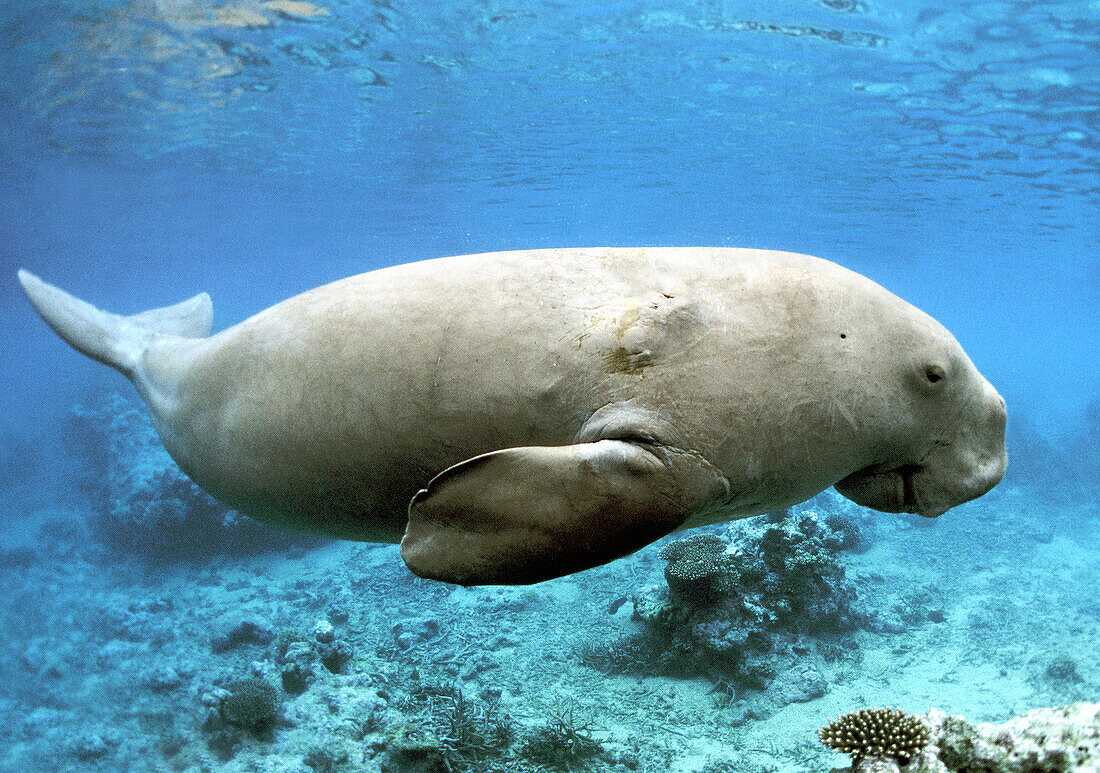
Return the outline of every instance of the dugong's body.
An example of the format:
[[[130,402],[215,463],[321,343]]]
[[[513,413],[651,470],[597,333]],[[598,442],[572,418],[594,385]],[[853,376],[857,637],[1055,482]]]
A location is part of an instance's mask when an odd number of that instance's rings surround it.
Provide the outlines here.
[[[262,521],[341,538],[402,544],[402,556],[417,574],[464,584],[533,582],[607,562],[677,529],[768,512],[805,500],[831,485],[861,504],[887,511],[937,515],[992,488],[1005,472],[1005,404],[942,325],[869,280],[825,260],[789,253],[728,249],[597,249],[508,252],[431,260],[365,273],[305,292],[209,338],[210,300],[205,297],[127,318],[106,314],[21,271],[25,291],[44,318],[76,348],[127,373],[147,402],[166,449],[198,484],[233,507]]]

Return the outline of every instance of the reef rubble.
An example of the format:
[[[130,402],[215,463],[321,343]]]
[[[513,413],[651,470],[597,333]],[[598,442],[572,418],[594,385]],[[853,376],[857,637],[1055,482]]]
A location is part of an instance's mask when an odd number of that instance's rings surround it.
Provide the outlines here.
[[[977,773],[1100,773],[1100,703],[1079,702],[1064,706],[1035,709],[1001,723],[973,723],[961,716],[949,715],[938,709],[932,709],[920,719],[928,731],[921,740],[927,739],[926,745],[912,757],[862,756],[856,751],[844,750],[853,754],[852,766],[833,769],[833,773]],[[838,749],[841,745],[823,737],[823,742]]]
[[[952,773],[966,771],[981,771],[985,773],[1063,773],[1093,773],[1100,770],[1100,704],[1080,702],[1064,706],[1031,710],[1006,722],[973,724],[960,717],[933,710],[927,714],[926,720],[932,732],[930,746],[914,760],[909,769],[915,773]]]

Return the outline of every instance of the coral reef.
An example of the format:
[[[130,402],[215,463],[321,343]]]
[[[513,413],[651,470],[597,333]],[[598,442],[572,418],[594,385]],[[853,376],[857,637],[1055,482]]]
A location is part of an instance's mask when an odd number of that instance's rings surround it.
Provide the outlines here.
[[[433,733],[406,723],[402,723],[388,729],[383,746],[385,750],[380,761],[380,773],[440,773],[448,769],[439,740]]]
[[[864,709],[844,715],[821,729],[818,734],[825,745],[852,756],[851,773],[898,773],[904,768],[909,773],[1093,773],[1100,771],[1100,704],[1077,703],[1061,707],[1036,709],[1003,723],[973,723],[960,716],[950,716],[935,708],[921,718],[896,709]]]
[[[770,719],[776,706],[832,692],[830,706],[887,689],[906,705],[930,700],[913,694],[917,679],[898,660],[913,660],[921,678],[940,671],[946,678],[927,684],[927,692],[966,711],[997,711],[996,694],[935,660],[933,646],[966,621],[953,610],[943,625],[922,624],[902,637],[872,633],[800,633],[797,625],[760,628],[768,649],[747,649],[741,668],[718,680],[649,678],[659,665],[671,674],[685,662],[695,670],[691,651],[660,651],[662,630],[631,620],[632,606],[618,601],[641,571],[661,583],[667,563],[656,548],[588,575],[530,587],[455,588],[410,580],[393,548],[335,543],[299,562],[263,555],[151,574],[135,586],[128,561],[100,567],[84,560],[39,563],[3,574],[12,594],[3,621],[12,641],[0,653],[8,691],[0,696],[10,721],[0,737],[0,769],[80,773],[87,770],[280,771],[287,773],[564,771],[762,773],[771,770],[826,770],[849,761],[815,742],[824,709],[796,705]],[[936,724],[931,747],[905,770],[932,773],[1040,773],[1089,769],[1089,714],[1077,712],[1065,728],[1050,721],[1024,732],[954,719]],[[1049,602],[1050,623],[1029,616],[1025,625],[1045,638],[1026,641],[1014,627],[1000,640],[982,639],[980,677],[1003,687],[998,665],[986,662],[993,641],[1016,652],[1003,666],[1026,690],[1009,698],[1035,704],[1039,684],[1096,692],[1096,669],[1086,646],[1066,634],[1094,608],[1077,583],[1052,600],[1049,584],[1035,584],[1035,604]],[[760,520],[720,534],[730,549],[700,551],[734,567],[722,569],[733,592],[746,586],[733,551],[758,552],[764,532],[777,526],[789,532],[777,544],[814,530],[798,516]],[[233,707],[236,683],[247,676],[281,687],[276,719],[265,733]],[[605,679],[580,665],[570,649],[584,641],[609,641],[636,629],[638,635],[603,653],[608,671],[645,670],[647,677]],[[882,544],[865,560],[834,556],[855,577],[869,578],[878,569]],[[354,654],[341,671],[333,672],[322,662],[323,647],[344,641]],[[727,606],[725,601],[692,607],[688,619],[703,620]],[[648,596],[656,606],[673,605],[668,590]],[[878,583],[921,591],[928,583]],[[911,550],[926,538],[913,532]],[[836,533],[821,531],[822,547]],[[909,564],[896,574],[912,580]],[[874,579],[860,593],[874,594]]]
[[[526,727],[501,709],[498,689],[483,690],[480,696],[471,697],[457,684],[422,679],[417,670],[400,686],[409,690],[403,707],[406,718],[388,726],[378,740],[382,771],[404,772],[409,771],[447,771],[457,773],[500,773],[517,770],[585,770],[596,761],[609,761],[611,756],[603,744],[594,737],[592,724],[579,718],[574,702],[569,699],[559,700],[544,708],[542,721]]]
[[[563,769],[570,769],[594,756],[599,754],[601,747],[598,742],[586,734],[576,732],[570,727],[551,722],[529,733],[522,742],[521,751],[522,756],[534,762]]]
[[[233,615],[224,626],[224,630],[214,635],[211,641],[211,650],[218,655],[247,645],[268,645],[275,637],[275,631],[267,620],[257,615],[242,616],[238,615]]]
[[[1078,671],[1076,661],[1067,655],[1059,653],[1046,666],[1043,673],[1046,679],[1057,684],[1067,684],[1079,683],[1083,681]]]
[[[577,721],[573,705],[567,701],[554,707],[550,721],[528,733],[521,744],[521,755],[531,761],[561,769],[573,770],[578,765],[583,765],[601,754],[603,747],[591,734],[592,723]]]
[[[853,760],[853,768],[860,771],[881,770],[893,765],[905,765],[929,743],[930,730],[920,718],[896,708],[864,708],[841,716],[819,730],[819,738],[824,745],[851,756]]]
[[[931,744],[913,763],[915,773],[966,773],[973,770],[988,773],[1059,773],[1100,771],[1100,703],[1075,703],[1068,706],[1036,709],[1001,724],[986,723],[974,724],[962,718],[934,710],[928,713],[926,720],[931,728]]]
[[[508,751],[516,735],[512,719],[501,710],[497,702],[468,698],[460,687],[452,686],[422,693],[429,710],[428,720],[450,769],[482,770],[490,761],[501,760]]]
[[[95,405],[78,407],[73,411],[71,441],[84,466],[81,485],[92,499],[98,513],[92,528],[94,536],[109,548],[159,564],[220,553],[239,554],[292,545],[319,544],[319,540],[267,526],[235,513],[208,495],[186,477],[160,443],[146,414],[138,406],[116,394],[111,394]]]
[[[643,622],[643,632],[608,646],[588,643],[580,654],[588,665],[612,672],[629,670],[676,675],[706,674],[725,685],[720,703],[727,704],[747,691],[768,691],[770,701],[782,703],[810,700],[826,693],[826,683],[812,666],[791,654],[831,648],[828,655],[842,657],[855,646],[843,637],[867,619],[856,608],[856,592],[837,559],[838,551],[862,542],[857,521],[838,512],[822,514],[807,508],[797,514],[784,513],[728,526],[725,538],[713,533],[697,534],[671,542],[661,549],[667,588],[652,587],[634,594],[634,619]]]
[[[271,729],[277,718],[279,707],[279,694],[277,688],[265,680],[257,678],[247,678],[231,683],[228,689],[229,694],[225,697],[220,707],[220,715],[227,724],[261,734]]]
[[[248,741],[248,736],[269,743],[281,708],[281,696],[278,689],[264,678],[249,677],[229,682],[226,687],[214,688],[203,694],[203,703],[208,707],[206,717],[201,727],[210,750],[223,760],[231,759]]]
[[[726,564],[721,558],[728,544],[717,535],[704,533],[675,541],[664,546],[659,553],[660,557],[668,562],[664,572],[671,596],[684,605],[703,605],[716,602],[726,588],[729,579],[725,573]]]
[[[290,631],[281,632],[276,643],[275,660],[280,670],[279,675],[284,689],[289,695],[296,696],[306,691],[319,675],[317,664],[332,674],[346,674],[354,654],[352,646],[345,640],[338,637],[338,631],[329,620],[322,620],[315,623],[309,637]]]

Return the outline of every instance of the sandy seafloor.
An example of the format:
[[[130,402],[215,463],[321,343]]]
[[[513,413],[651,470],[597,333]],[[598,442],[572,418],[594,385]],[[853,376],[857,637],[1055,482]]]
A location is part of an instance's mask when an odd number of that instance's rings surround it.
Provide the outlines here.
[[[224,557],[162,569],[140,568],[104,554],[82,535],[87,512],[41,508],[27,521],[41,526],[31,550],[7,553],[2,626],[9,632],[0,655],[0,770],[269,771],[378,770],[383,755],[370,759],[371,740],[385,728],[363,733],[362,717],[388,701],[384,725],[402,717],[398,693],[419,684],[458,684],[467,695],[499,695],[500,707],[519,726],[535,727],[565,706],[606,749],[587,769],[661,771],[823,771],[847,761],[817,744],[815,730],[832,716],[868,705],[896,705],[920,714],[934,707],[978,721],[1002,720],[1034,708],[1100,696],[1100,665],[1093,656],[1100,642],[1100,554],[1090,540],[1100,515],[1095,503],[1052,502],[1035,491],[1006,486],[933,522],[880,514],[870,549],[841,559],[865,604],[883,611],[918,592],[927,608],[942,611],[942,623],[925,620],[896,633],[853,632],[858,647],[836,662],[812,661],[829,686],[824,697],[788,705],[767,718],[745,717],[736,707],[716,708],[712,680],[601,674],[582,664],[576,650],[586,642],[613,640],[634,629],[629,602],[610,613],[614,600],[662,579],[657,547],[581,574],[528,587],[460,589],[411,577],[393,547],[335,543],[240,559]],[[279,723],[265,739],[248,735],[230,759],[216,755],[202,731],[203,697],[217,681],[254,674],[278,680],[272,645],[246,644],[216,655],[211,639],[244,619],[305,636],[335,608],[348,615],[335,632],[354,652],[345,674],[323,673],[302,695],[285,701]],[[1078,674],[1070,680],[1052,680],[1047,668],[1058,657],[1073,659]],[[430,634],[399,645],[397,635],[410,627]],[[406,719],[415,726],[419,715],[407,706]]]

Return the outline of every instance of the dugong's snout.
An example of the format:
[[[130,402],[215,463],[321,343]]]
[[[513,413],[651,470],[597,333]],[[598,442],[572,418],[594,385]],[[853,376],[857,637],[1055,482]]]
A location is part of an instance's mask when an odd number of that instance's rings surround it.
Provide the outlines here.
[[[1004,401],[991,385],[981,378],[976,394],[954,418],[952,426],[932,434],[917,460],[896,466],[874,465],[851,474],[834,485],[837,491],[857,503],[883,512],[912,513],[928,517],[937,517],[953,507],[981,496],[1001,482],[1007,467],[1007,455],[1005,443],[1006,409]]]
[[[948,442],[935,442],[913,476],[912,483],[918,514],[934,516],[941,514],[950,508],[984,495],[1002,480],[1007,467],[1005,435],[1007,415],[1005,402],[989,382],[979,376],[973,390],[975,395],[956,416],[954,437],[948,434]]]

